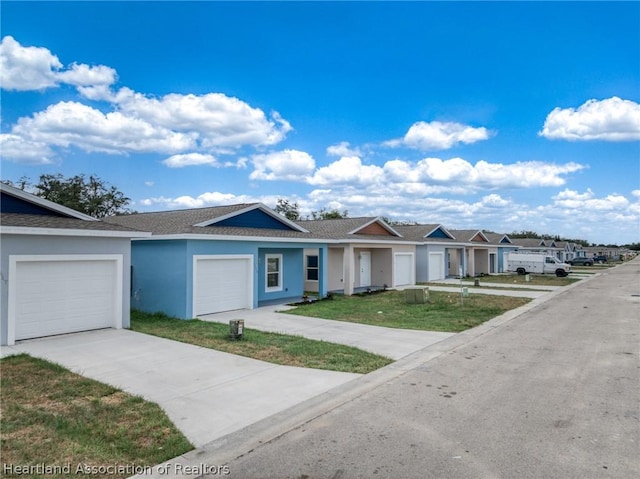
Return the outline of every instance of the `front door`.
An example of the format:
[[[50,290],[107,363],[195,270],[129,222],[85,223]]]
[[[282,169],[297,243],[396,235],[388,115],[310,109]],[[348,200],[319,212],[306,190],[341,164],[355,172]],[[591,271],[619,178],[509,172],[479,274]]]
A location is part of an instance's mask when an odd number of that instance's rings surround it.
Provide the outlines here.
[[[371,286],[371,252],[361,252],[359,255],[360,271],[359,280],[359,287],[366,287]]]

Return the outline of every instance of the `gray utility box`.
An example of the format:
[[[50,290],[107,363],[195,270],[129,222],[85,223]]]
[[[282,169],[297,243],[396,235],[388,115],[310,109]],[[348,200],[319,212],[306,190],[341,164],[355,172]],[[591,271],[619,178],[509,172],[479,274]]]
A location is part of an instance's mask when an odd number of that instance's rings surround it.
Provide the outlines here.
[[[229,335],[232,340],[242,339],[244,330],[244,320],[229,320]]]
[[[411,288],[405,288],[405,299],[406,303],[413,304],[422,304],[428,302],[429,298],[429,291],[427,287],[415,287]]]

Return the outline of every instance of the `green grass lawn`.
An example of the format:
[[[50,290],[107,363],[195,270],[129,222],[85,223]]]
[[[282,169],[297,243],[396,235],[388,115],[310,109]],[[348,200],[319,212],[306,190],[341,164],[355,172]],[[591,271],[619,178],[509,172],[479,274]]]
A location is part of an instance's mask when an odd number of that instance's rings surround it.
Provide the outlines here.
[[[60,468],[69,467],[68,474],[13,473],[5,468],[2,475],[6,477],[99,477],[124,478],[134,474],[134,466],[139,468],[150,467],[193,449],[192,445],[172,423],[159,406],[104,384],[78,375],[60,366],[26,355],[4,357],[0,362],[0,383],[1,391],[0,414],[1,452],[3,464],[22,467],[41,465]],[[123,470],[114,474],[98,474],[83,467],[93,468],[117,466]]]
[[[388,291],[364,296],[349,296],[335,295],[332,300],[325,300],[284,311],[290,314],[397,328],[449,332],[459,332],[476,326],[507,311],[528,303],[531,299],[502,296],[482,295],[471,295],[461,300],[461,294],[430,291],[430,301],[424,304],[406,304],[403,291]]]
[[[189,320],[179,320],[160,313],[150,314],[132,310],[131,317],[131,329],[140,332],[251,358],[283,365],[365,374],[394,362],[388,358],[361,350],[357,348],[328,342],[308,339],[301,337],[260,331],[246,328],[243,340],[229,340],[229,325],[193,319]]]

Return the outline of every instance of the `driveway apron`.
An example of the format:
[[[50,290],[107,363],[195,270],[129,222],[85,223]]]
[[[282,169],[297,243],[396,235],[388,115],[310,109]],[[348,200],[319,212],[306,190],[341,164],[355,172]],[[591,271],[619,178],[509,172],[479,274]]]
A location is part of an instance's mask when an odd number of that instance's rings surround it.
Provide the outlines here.
[[[25,353],[57,363],[79,374],[111,385],[159,404],[173,422],[194,445],[198,447],[320,394],[360,376],[356,374],[310,369],[278,365],[130,331],[108,329],[20,342],[14,346],[2,348],[2,355]]]

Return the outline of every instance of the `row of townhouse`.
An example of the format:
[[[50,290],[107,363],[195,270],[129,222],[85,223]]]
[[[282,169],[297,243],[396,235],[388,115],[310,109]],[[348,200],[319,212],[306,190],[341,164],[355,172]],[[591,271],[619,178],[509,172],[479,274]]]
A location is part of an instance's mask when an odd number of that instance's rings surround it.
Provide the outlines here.
[[[475,230],[449,230],[440,224],[394,226],[377,217],[349,218],[326,220],[290,221],[262,203],[241,204],[206,208],[125,215],[98,220],[2,183],[0,230],[1,243],[1,344],[13,344],[16,340],[108,327],[129,327],[129,309],[158,312],[185,319],[219,312],[254,308],[270,304],[297,301],[310,292],[324,298],[332,291],[349,295],[370,289],[400,287],[461,276],[475,276],[503,272],[505,253],[522,247],[507,236]]]

